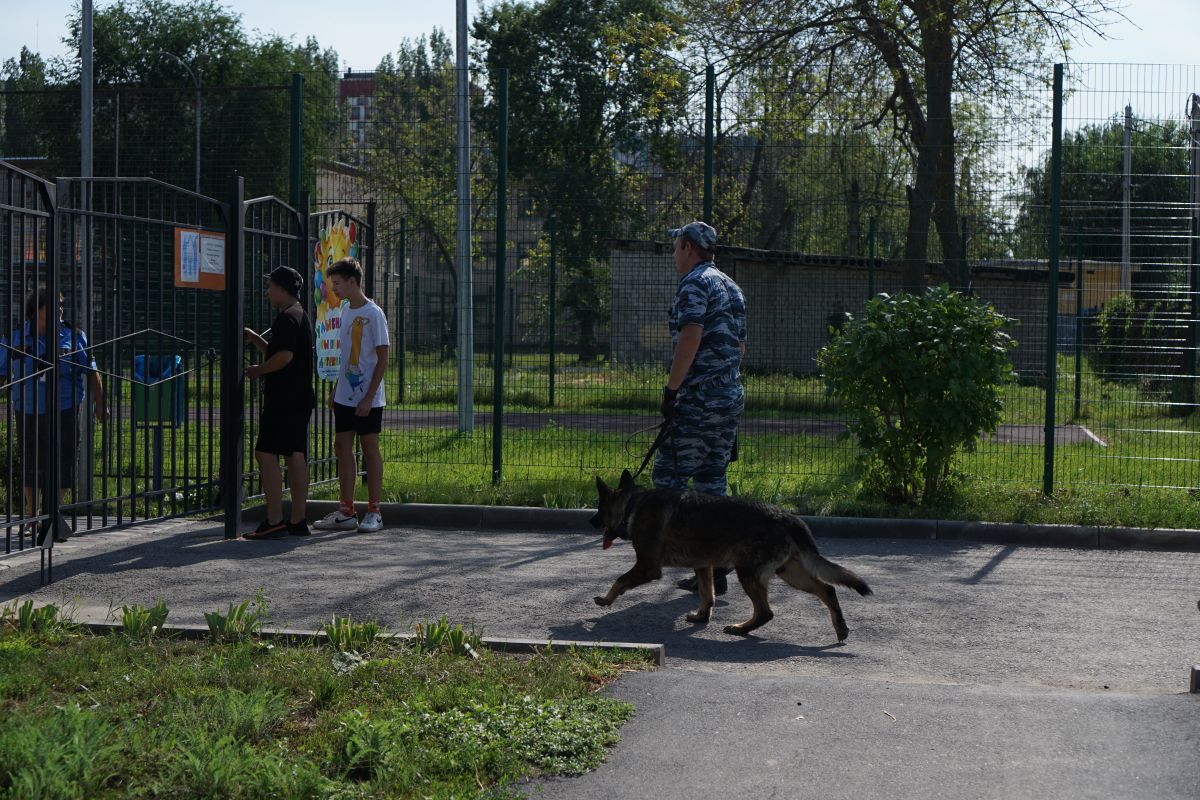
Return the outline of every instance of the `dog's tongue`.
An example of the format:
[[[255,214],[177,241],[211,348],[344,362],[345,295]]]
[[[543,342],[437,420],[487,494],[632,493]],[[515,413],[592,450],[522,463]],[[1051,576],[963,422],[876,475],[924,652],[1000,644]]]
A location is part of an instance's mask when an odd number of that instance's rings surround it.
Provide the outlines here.
[[[604,537],[602,546],[604,550],[610,549],[613,545],[614,539],[610,537],[609,530],[608,528],[604,528]]]

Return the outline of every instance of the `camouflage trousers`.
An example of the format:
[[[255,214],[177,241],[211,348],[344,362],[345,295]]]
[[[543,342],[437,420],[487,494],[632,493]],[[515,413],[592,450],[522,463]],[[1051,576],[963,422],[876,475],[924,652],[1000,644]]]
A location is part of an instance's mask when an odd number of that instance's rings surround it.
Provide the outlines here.
[[[727,493],[726,472],[738,425],[744,409],[744,394],[740,384],[687,396],[681,395],[672,424],[657,453],[652,473],[652,481],[656,487],[687,490],[689,481],[694,492],[724,497]]]

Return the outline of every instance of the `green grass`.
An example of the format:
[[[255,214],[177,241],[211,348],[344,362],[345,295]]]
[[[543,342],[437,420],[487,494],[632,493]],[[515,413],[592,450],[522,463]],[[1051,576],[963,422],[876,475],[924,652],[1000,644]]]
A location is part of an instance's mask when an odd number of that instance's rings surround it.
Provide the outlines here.
[[[1078,415],[1075,408],[1073,356],[1059,356],[1059,385],[1055,396],[1058,423],[1084,426],[1107,444],[1058,444],[1055,461],[1057,494],[1042,498],[1043,448],[1039,445],[984,444],[957,464],[965,478],[953,494],[925,509],[890,506],[862,489],[855,464],[857,453],[852,441],[813,435],[742,435],[742,458],[730,472],[732,490],[819,513],[1176,527],[1200,527],[1194,491],[1200,486],[1200,415],[1176,416],[1165,385],[1103,382],[1085,359],[1081,365]],[[386,500],[577,507],[594,504],[593,476],[616,476],[622,467],[635,468],[654,435],[646,433],[628,442],[625,434],[571,429],[570,417],[581,414],[656,417],[663,373],[658,368],[606,364],[582,365],[566,353],[558,358],[555,407],[548,408],[549,367],[547,355],[516,354],[505,376],[506,410],[543,413],[548,424],[540,430],[506,429],[502,484],[491,485],[491,425],[468,436],[433,427],[385,432]],[[746,376],[747,418],[840,419],[819,378],[752,374]],[[398,405],[397,368],[388,373],[390,402],[412,412],[453,410],[455,365],[434,356],[409,354],[406,364],[406,399]],[[110,459],[94,462],[107,473],[107,493],[138,494],[149,487],[151,441],[140,431],[136,439],[126,423],[119,436],[109,433]],[[193,482],[212,478],[207,445],[216,430],[198,423],[187,432],[167,430],[164,439],[165,472],[184,475],[184,445]],[[1003,388],[1004,424],[1042,427],[1047,395],[1037,383],[1013,383]],[[491,368],[485,356],[476,361],[476,409],[491,411]],[[109,505],[109,515],[157,515],[160,505],[156,498],[149,502],[118,501]],[[210,489],[195,489],[162,502],[164,514],[210,500]],[[248,429],[245,468],[254,470]]]
[[[511,782],[535,774],[578,774],[600,764],[632,707],[595,694],[623,669],[645,667],[647,662],[600,651],[516,658],[481,651],[477,661],[442,650],[430,653],[390,641],[374,641],[358,656],[319,646],[272,646],[255,639],[227,644],[84,633],[66,625],[40,630],[22,630],[14,623],[0,626],[0,798],[120,798],[138,796],[189,798],[416,798],[513,797]]]
[[[1058,447],[1056,460],[1059,488],[1050,499],[1041,495],[1043,451],[1040,446],[983,443],[975,453],[964,454],[956,466],[961,476],[951,493],[931,506],[907,507],[887,503],[863,486],[851,439],[804,435],[742,435],[739,460],[729,470],[730,492],[791,506],[807,514],[881,517],[905,517],[1151,527],[1200,528],[1200,499],[1185,487],[1197,484],[1194,436],[1171,434],[1151,435],[1132,431],[1112,434],[1108,448],[1089,443]],[[385,476],[384,497],[386,501],[520,505],[569,508],[595,506],[595,475],[614,481],[622,468],[636,469],[653,436],[652,431],[633,438],[550,426],[538,431],[509,431],[501,484],[491,484],[491,428],[466,435],[440,429],[423,429],[390,434],[384,438]],[[318,490],[317,496],[332,496],[329,488]],[[648,486],[649,474],[642,475],[641,483]]]

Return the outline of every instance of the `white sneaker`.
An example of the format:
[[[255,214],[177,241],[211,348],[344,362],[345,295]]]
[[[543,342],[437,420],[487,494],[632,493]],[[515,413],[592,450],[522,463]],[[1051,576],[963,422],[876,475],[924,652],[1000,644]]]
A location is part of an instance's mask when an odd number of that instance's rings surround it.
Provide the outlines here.
[[[314,528],[320,530],[354,530],[358,525],[358,521],[357,517],[354,513],[346,514],[340,509],[327,515],[320,520],[314,523]]]
[[[380,512],[374,511],[368,511],[358,525],[357,530],[361,532],[375,532],[383,529],[383,520]]]

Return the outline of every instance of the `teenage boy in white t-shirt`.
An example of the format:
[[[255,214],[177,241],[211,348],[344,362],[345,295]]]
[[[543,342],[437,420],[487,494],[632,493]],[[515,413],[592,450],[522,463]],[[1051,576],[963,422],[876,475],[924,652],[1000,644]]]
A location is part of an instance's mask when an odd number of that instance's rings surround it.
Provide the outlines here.
[[[330,403],[335,415],[335,442],[340,484],[340,507],[314,525],[321,530],[357,530],[367,532],[379,531],[383,526],[379,503],[382,489],[383,465],[379,444],[385,398],[383,381],[388,364],[390,337],[384,312],[362,292],[363,270],[355,258],[344,258],[327,268],[326,276],[334,291],[343,301],[339,332],[340,342],[340,372]],[[356,516],[354,502],[357,467],[354,450],[355,435],[359,441],[363,455],[368,491],[368,509],[360,522]]]

